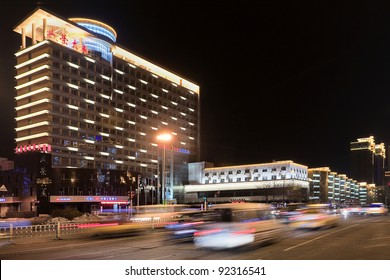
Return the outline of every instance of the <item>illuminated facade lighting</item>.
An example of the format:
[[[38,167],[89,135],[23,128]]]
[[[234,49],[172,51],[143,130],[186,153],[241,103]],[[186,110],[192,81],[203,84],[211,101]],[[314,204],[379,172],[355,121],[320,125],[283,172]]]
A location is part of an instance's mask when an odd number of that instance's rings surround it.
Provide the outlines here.
[[[43,65],[41,66],[40,66],[36,68],[29,71],[25,72],[22,74],[15,76],[15,79],[20,79],[22,78],[38,72],[42,70],[49,69],[49,66],[47,65]]]
[[[162,127],[175,131],[176,135],[172,143],[172,147],[181,147],[190,134],[195,140],[186,144],[186,153],[176,148],[175,153],[186,158],[183,162],[189,162],[188,157],[199,158],[199,132],[196,124],[185,130],[177,128],[188,127],[188,122],[195,124],[199,123],[199,86],[192,82],[154,63],[147,60],[116,44],[117,35],[114,29],[106,24],[96,20],[81,18],[63,18],[42,8],[37,8],[34,12],[24,19],[14,28],[15,32],[21,35],[22,47],[16,53],[15,77],[16,141],[19,146],[30,145],[37,141],[51,145],[52,164],[53,168],[83,168],[131,170],[147,174],[157,174],[159,148],[155,141],[155,136]]]
[[[23,94],[20,95],[15,97],[15,101],[16,99],[17,101],[25,98],[33,96],[42,92],[50,91],[50,88],[46,87],[44,87],[39,89]]]

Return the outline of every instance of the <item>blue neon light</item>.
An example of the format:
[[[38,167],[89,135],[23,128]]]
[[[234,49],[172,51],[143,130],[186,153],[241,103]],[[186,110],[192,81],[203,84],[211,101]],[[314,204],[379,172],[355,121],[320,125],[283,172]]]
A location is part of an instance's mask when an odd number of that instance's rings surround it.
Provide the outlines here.
[[[105,28],[102,27],[94,24],[78,22],[77,24],[84,27],[89,30],[93,32],[104,36],[110,38],[114,43],[116,40],[115,34]]]

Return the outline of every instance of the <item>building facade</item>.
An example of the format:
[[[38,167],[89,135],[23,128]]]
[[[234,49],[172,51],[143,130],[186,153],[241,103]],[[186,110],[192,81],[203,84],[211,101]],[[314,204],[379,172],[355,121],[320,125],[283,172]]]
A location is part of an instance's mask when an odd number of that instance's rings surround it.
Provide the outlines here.
[[[376,144],[373,136],[365,138],[360,138],[355,141],[350,143],[350,148],[351,176],[360,182],[365,182],[369,184],[374,184],[378,186],[384,186],[384,175],[386,168],[385,164],[386,162],[386,151],[384,143]]]
[[[130,172],[141,176],[138,184],[157,187],[157,191],[153,196],[158,198],[159,192],[163,148],[170,155],[165,158],[166,172],[166,199],[173,199],[173,185],[187,181],[186,163],[199,159],[200,144],[199,139],[199,86],[192,82],[137,55],[116,43],[117,35],[115,30],[106,24],[93,19],[77,18],[66,19],[42,8],[38,7],[15,27],[14,31],[21,35],[21,48],[15,53],[16,61],[16,95],[15,99],[16,121],[15,154],[20,155],[39,153],[50,154],[51,183],[49,187],[51,195],[70,195],[68,190],[73,188],[69,179],[69,185],[52,183],[70,176],[68,171],[73,169],[75,174],[87,170],[96,175],[112,171]],[[92,190],[85,184],[77,186],[78,191],[71,196],[81,194],[102,195],[98,192]],[[173,134],[172,141],[168,143],[159,143],[156,136],[163,131]],[[111,185],[109,195],[115,194],[115,188]]]
[[[336,172],[331,171],[329,167],[321,167],[317,168],[308,168],[308,176],[310,183],[310,201],[316,203],[327,203],[335,205],[352,205],[361,204],[360,197],[360,183],[353,179],[348,177],[344,174],[339,174]]]
[[[1,158],[0,156],[0,171],[3,171],[10,170],[14,169],[14,161],[10,160],[7,159],[9,158]]]
[[[295,163],[289,160],[284,161],[277,161],[270,163],[255,164],[231,166],[213,167],[211,163],[199,162],[189,163],[189,184],[181,186],[177,186],[174,191],[176,196],[181,203],[199,203],[205,201],[212,203],[217,203],[237,201],[253,201],[277,204],[284,204],[292,202],[308,202],[308,196],[309,183],[307,175],[307,166]]]

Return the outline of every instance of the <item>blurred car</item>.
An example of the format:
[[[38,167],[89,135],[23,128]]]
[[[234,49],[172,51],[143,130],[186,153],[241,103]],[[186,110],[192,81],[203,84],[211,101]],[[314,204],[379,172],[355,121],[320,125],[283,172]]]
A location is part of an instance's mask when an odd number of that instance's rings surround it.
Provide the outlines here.
[[[95,215],[98,222],[105,223],[105,222],[108,223],[114,221],[126,221],[128,218],[128,214],[126,213],[107,212],[101,212],[103,213],[98,213]]]
[[[364,207],[357,205],[353,205],[342,209],[341,212],[342,214],[346,216],[349,215],[365,215],[365,211]]]
[[[290,218],[296,215],[300,215],[300,211],[298,210],[306,208],[306,203],[289,203],[291,204],[287,204],[286,207],[278,208],[274,211],[275,216],[277,219],[281,219],[282,222],[288,224],[291,220]]]
[[[140,234],[146,231],[163,228],[174,220],[178,213],[182,212],[187,206],[176,204],[174,205],[147,205],[134,207],[133,211],[126,213],[114,213],[111,215],[101,215],[102,218],[96,226],[92,230],[95,236],[101,237],[105,237],[129,235]]]
[[[6,219],[1,219],[0,222],[0,228],[10,228],[11,226],[16,227],[29,226],[32,224],[30,220],[29,219],[19,218],[10,218]]]
[[[266,204],[252,203],[231,203],[217,205],[212,208],[214,222],[206,224],[194,234],[194,243],[196,247],[216,250],[229,249],[255,244],[263,244],[269,242],[273,242],[283,237],[286,230],[286,226],[276,219],[272,212],[271,206]]]
[[[373,203],[364,208],[365,210],[365,215],[371,215],[369,216],[378,215],[388,215],[388,208],[385,207],[383,203]]]
[[[301,229],[316,229],[328,227],[333,227],[338,225],[341,219],[341,216],[333,213],[332,211],[329,211],[329,207],[320,205],[312,205],[305,209],[300,209],[298,214],[290,218],[290,224],[289,224],[292,228]]]
[[[193,241],[194,235],[200,228],[211,221],[213,216],[211,211],[207,211],[195,210],[197,211],[192,211],[177,213],[173,221],[164,226],[168,233],[168,237],[175,240],[186,241]]]

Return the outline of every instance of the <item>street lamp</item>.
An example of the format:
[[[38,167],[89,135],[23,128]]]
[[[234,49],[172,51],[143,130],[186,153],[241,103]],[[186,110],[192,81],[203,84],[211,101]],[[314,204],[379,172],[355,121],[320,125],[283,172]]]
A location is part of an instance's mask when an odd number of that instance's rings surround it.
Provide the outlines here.
[[[282,180],[283,178],[282,193],[282,202],[284,208],[285,205],[285,176],[286,178],[285,172],[279,172],[279,174],[281,178]]]
[[[163,149],[162,168],[162,204],[165,204],[166,200],[165,194],[166,178],[165,170],[166,162],[166,143],[168,143],[172,140],[172,136],[170,133],[166,132],[165,132],[158,135],[157,136],[157,140],[163,143]]]

